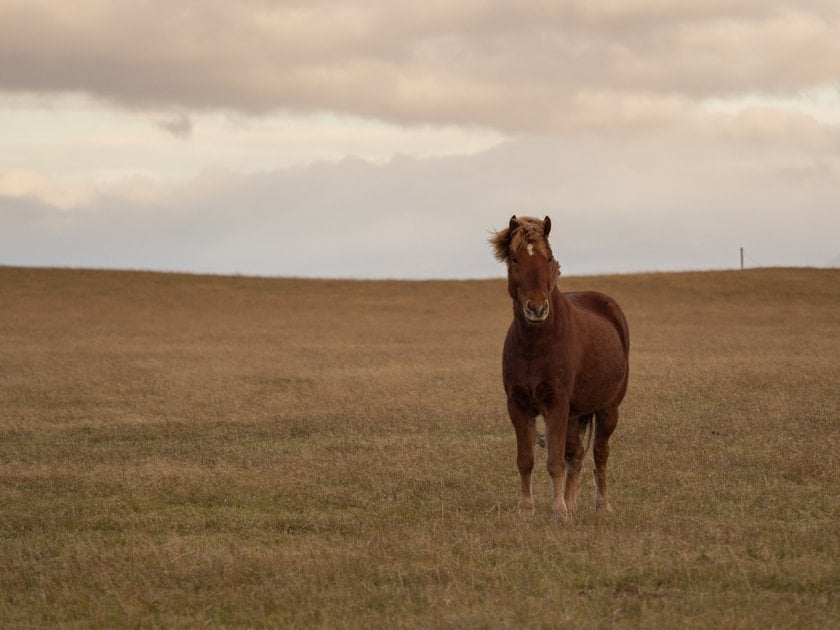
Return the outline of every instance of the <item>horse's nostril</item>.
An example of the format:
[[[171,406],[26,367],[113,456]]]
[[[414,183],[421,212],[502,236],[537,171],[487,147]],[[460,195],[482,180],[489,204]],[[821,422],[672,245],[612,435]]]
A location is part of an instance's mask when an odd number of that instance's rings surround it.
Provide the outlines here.
[[[546,316],[549,306],[547,301],[543,302],[538,308],[528,299],[525,304],[525,310],[527,315],[536,319],[540,319]]]

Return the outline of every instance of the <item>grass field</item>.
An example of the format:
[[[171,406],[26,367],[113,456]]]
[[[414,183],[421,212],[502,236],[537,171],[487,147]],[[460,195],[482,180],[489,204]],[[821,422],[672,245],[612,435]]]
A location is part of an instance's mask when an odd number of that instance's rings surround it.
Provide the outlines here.
[[[540,450],[535,478],[536,518],[529,522],[518,518],[514,434],[506,415],[500,375],[500,347],[512,312],[503,282],[341,282],[117,272],[0,268],[0,627],[229,625],[299,627],[838,627],[840,611],[840,270],[787,269],[560,279],[563,289],[593,288],[615,295],[626,309],[631,329],[631,381],[609,462],[613,514],[594,512],[591,453],[586,456],[578,514],[560,526],[550,517],[549,482]]]

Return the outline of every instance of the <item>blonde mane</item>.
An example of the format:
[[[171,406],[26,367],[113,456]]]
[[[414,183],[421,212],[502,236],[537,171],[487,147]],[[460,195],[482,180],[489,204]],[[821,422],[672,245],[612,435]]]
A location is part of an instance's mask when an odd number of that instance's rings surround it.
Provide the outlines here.
[[[511,253],[517,251],[523,246],[532,245],[535,250],[550,260],[552,255],[551,250],[544,232],[544,221],[534,217],[519,217],[513,216],[509,226],[496,232],[489,240],[494,250],[495,257],[501,262],[509,262]]]

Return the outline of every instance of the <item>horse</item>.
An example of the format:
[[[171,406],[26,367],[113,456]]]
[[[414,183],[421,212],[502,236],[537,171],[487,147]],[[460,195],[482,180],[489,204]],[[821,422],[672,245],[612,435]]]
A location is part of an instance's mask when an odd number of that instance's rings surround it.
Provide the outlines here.
[[[606,465],[609,453],[609,440],[619,420],[619,407],[627,391],[629,371],[629,329],[623,311],[614,299],[602,293],[591,291],[563,293],[557,285],[561,270],[548,242],[551,218],[518,217],[514,214],[506,228],[494,233],[490,240],[496,258],[507,265],[507,290],[513,302],[513,319],[506,336],[502,358],[502,373],[508,412],[516,433],[517,449],[516,461],[521,481],[519,511],[524,517],[534,516],[531,488],[537,416],[542,416],[545,423],[544,443],[547,451],[547,466],[553,489],[553,512],[560,521],[575,511],[584,449],[581,436],[588,434],[591,443],[594,417],[594,443],[593,447],[596,511],[612,511],[607,493]]]

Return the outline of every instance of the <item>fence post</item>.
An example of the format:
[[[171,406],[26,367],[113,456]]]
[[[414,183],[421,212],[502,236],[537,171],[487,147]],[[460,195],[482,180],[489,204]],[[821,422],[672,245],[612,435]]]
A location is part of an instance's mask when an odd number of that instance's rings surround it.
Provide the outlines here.
[[[744,268],[744,249],[742,246],[740,249],[740,258],[741,270],[745,269]]]

